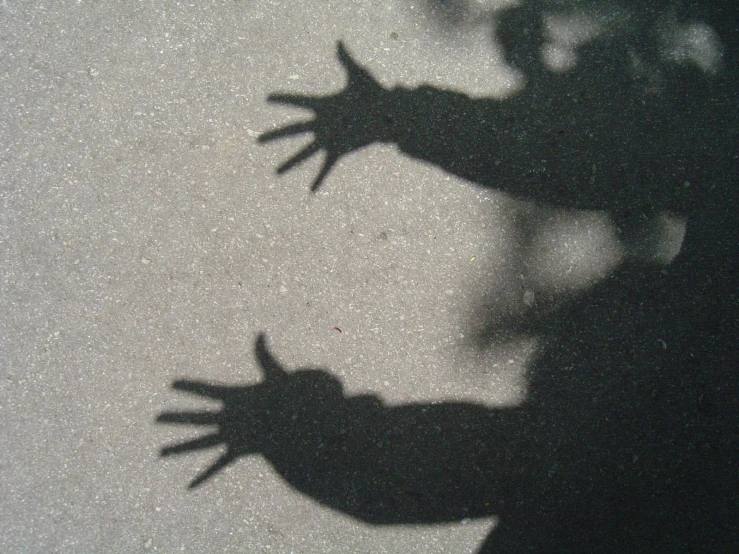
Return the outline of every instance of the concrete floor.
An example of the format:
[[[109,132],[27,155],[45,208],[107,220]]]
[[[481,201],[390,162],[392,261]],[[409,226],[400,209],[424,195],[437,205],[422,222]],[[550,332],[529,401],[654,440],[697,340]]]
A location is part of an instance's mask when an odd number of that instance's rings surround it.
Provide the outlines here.
[[[337,57],[338,39],[384,88],[429,85],[492,105],[513,101],[537,82],[523,67],[513,67],[493,33],[497,16],[513,2],[353,1],[106,2],[6,0],[0,4],[0,411],[4,423],[0,436],[0,551],[9,553],[190,552],[380,553],[733,551],[737,542],[736,327],[736,116],[721,117],[709,169],[680,179],[678,188],[700,188],[699,204],[673,194],[638,226],[606,205],[556,204],[477,181],[401,144],[376,143],[341,158],[315,195],[308,188],[321,167],[320,155],[281,175],[278,166],[311,141],[307,136],[260,144],[260,134],[310,117],[310,111],[266,102],[274,92],[320,95],[340,92],[348,79]],[[634,73],[651,95],[670,89],[670,66],[690,67],[716,84],[718,112],[731,114],[733,57],[720,58],[736,41],[726,20],[680,19],[665,5],[651,28],[667,29],[662,64]],[[546,69],[565,83],[582,42],[639,25],[643,13],[625,19],[602,3],[524,4],[521,14],[550,19]],[[238,458],[194,490],[187,485],[223,453],[225,447],[161,458],[160,449],[209,433],[216,423]],[[263,376],[254,342],[260,333],[284,369],[322,368],[255,400]],[[231,386],[221,404],[171,389],[178,378]],[[159,414],[222,408],[226,416],[180,416],[183,422],[210,424],[207,430],[158,422]],[[350,431],[345,443],[325,445],[337,420]],[[411,488],[421,500],[415,513],[406,504]],[[316,459],[334,467],[318,480]],[[429,118],[428,142],[443,132]],[[429,469],[418,478],[407,460]],[[704,155],[688,144],[681,156]]]

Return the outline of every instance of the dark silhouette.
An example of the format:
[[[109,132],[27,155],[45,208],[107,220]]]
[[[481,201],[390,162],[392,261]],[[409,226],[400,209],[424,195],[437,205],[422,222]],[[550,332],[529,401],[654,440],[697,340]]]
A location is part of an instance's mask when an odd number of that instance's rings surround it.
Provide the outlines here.
[[[551,552],[739,552],[739,398],[736,355],[739,243],[737,137],[737,25],[732,3],[708,2],[698,5],[696,18],[710,22],[724,43],[724,71],[710,76],[689,65],[660,65],[659,52],[647,45],[658,16],[644,18],[632,31],[630,44],[611,40],[582,46],[575,70],[556,75],[542,66],[537,55],[543,39],[537,9],[531,2],[503,15],[497,30],[510,62],[531,78],[525,90],[508,100],[479,99],[430,87],[385,89],[338,44],[339,59],[349,75],[346,89],[328,97],[279,94],[269,99],[314,110],[315,118],[264,134],[262,142],[309,131],[316,140],[279,169],[284,172],[323,149],[327,158],[312,186],[317,190],[341,156],[377,141],[396,143],[400,150],[479,185],[563,207],[609,210],[628,233],[635,219],[664,209],[686,215],[689,225],[681,253],[667,269],[627,263],[584,295],[528,321],[514,332],[538,334],[546,345],[530,364],[530,397],[517,409],[501,410],[461,403],[389,407],[373,396],[346,397],[338,380],[321,370],[284,371],[268,352],[261,337],[255,350],[266,379],[258,385],[229,387],[179,380],[173,387],[223,401],[222,411],[203,413],[164,413],[159,422],[218,426],[217,433],[163,450],[163,456],[223,444],[228,452],[190,484],[195,487],[240,456],[261,453],[294,488],[335,509],[371,523],[431,523],[497,514],[501,523],[479,550],[486,553]],[[651,69],[646,73],[633,74],[634,54]],[[455,9],[456,0],[435,2]]]

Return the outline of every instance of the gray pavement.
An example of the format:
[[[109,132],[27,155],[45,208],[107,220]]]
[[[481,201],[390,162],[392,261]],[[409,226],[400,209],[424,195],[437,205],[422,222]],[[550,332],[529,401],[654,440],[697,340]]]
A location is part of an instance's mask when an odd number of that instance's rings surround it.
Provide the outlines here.
[[[506,62],[504,48],[493,37],[497,14],[511,2],[311,1],[154,2],[6,1],[0,3],[0,375],[0,553],[185,552],[375,553],[613,551],[650,543],[642,551],[687,551],[698,543],[729,552],[736,537],[736,505],[726,496],[736,483],[735,448],[734,352],[727,339],[736,304],[733,215],[736,160],[731,161],[734,122],[725,120],[714,150],[725,181],[696,182],[676,173],[680,188],[705,187],[700,210],[665,201],[625,234],[623,211],[542,201],[470,179],[402,144],[376,143],[341,158],[315,195],[308,188],[321,167],[320,155],[281,175],[276,169],[311,140],[305,136],[259,145],[259,134],[310,117],[310,111],[266,102],[275,91],[314,95],[338,93],[348,80],[336,53],[338,39],[384,88],[430,86],[487,102],[506,101],[530,89],[532,76]],[[610,25],[604,5],[575,2],[526,7],[539,15],[554,12],[546,53],[549,72],[562,76],[578,64],[577,49]],[[666,34],[665,68],[681,64],[721,79],[722,29],[688,19]],[[320,368],[326,373],[306,374],[306,388],[285,388],[259,406],[283,416],[291,431],[237,405],[264,378],[254,341],[264,332],[270,352],[285,369]],[[161,458],[160,449],[206,434],[217,424],[241,455],[194,490],[187,485],[224,453],[226,446]],[[201,419],[209,429],[156,422],[161,413],[198,411],[230,407],[233,420]],[[244,388],[218,402],[171,389],[178,378]],[[328,429],[341,417],[353,421],[345,447],[330,445],[324,458],[307,455],[335,438]],[[339,380],[343,396],[296,408],[311,391]],[[691,514],[705,512],[716,528],[677,516],[665,515],[679,500]],[[391,466],[434,466],[416,481]],[[337,465],[317,485],[315,460]],[[505,469],[491,490],[486,459]],[[418,489],[418,512],[408,509],[406,489]],[[474,464],[463,452],[474,443],[485,445]],[[653,450],[655,436],[676,437],[664,450]],[[386,458],[376,453],[395,441],[404,443]],[[477,425],[492,425],[493,434],[471,434]],[[713,476],[684,476],[703,465]],[[690,371],[680,365],[691,356],[701,359]],[[430,120],[425,132],[443,134]],[[660,521],[661,533],[644,531]]]

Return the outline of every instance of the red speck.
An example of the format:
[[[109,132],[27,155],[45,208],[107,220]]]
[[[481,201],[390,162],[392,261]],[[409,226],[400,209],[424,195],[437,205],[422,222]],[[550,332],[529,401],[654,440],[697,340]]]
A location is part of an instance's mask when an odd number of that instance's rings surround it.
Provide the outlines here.
[[[331,332],[335,332],[342,333],[342,330],[340,328],[336,327],[335,327],[331,329]]]

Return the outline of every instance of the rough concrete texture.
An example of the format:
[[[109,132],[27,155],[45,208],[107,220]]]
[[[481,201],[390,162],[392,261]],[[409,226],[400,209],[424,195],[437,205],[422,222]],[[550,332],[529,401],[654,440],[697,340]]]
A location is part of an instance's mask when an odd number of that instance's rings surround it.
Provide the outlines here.
[[[0,410],[0,551],[25,553],[180,552],[380,553],[557,552],[729,552],[737,550],[737,404],[735,352],[737,273],[736,15],[726,3],[536,2],[436,0],[156,2],[6,1],[0,3]],[[325,136],[332,124],[319,119],[314,128],[322,146],[347,149],[314,195],[309,189],[321,166],[321,154],[279,175],[277,168],[312,140],[306,134],[260,145],[260,134],[312,118],[310,110],[267,102],[270,94],[338,95],[352,77],[337,56],[337,41],[383,90],[382,110],[375,114],[369,85],[336,109],[338,139]],[[226,451],[226,466],[193,489],[187,486]],[[185,446],[178,456],[160,456],[162,449],[214,432],[217,438]],[[378,136],[352,153],[351,140],[378,129]],[[262,332],[271,357],[255,345]]]

